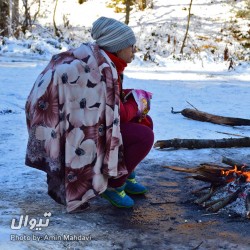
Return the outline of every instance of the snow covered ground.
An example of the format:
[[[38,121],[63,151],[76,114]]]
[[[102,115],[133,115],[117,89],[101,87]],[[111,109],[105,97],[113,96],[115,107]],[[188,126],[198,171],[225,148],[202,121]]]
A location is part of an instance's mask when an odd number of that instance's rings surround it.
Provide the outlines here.
[[[27,134],[24,109],[26,99],[36,78],[48,62],[51,55],[58,52],[57,48],[49,46],[48,40],[31,40],[27,38],[22,40],[7,39],[0,52],[0,165],[1,169],[0,182],[0,214],[0,249],[70,249],[65,242],[57,241],[38,242],[38,240],[10,240],[11,235],[22,234],[30,236],[32,232],[27,226],[18,231],[10,228],[12,219],[27,214],[32,218],[43,218],[43,213],[51,211],[54,218],[51,225],[42,232],[59,233],[69,233],[68,227],[72,233],[79,232],[86,236],[96,230],[94,225],[85,221],[81,225],[82,219],[76,215],[67,215],[62,207],[54,203],[46,194],[47,190],[45,173],[24,166],[24,161],[27,139]],[[155,53],[156,63],[142,61],[143,49],[125,71],[124,87],[143,89],[153,93],[152,105],[150,113],[154,122],[155,140],[179,138],[210,139],[237,137],[229,134],[245,136],[250,136],[250,126],[241,126],[235,127],[218,125],[191,120],[184,117],[180,114],[171,114],[171,106],[177,111],[186,108],[191,108],[190,103],[202,111],[219,115],[249,119],[250,101],[250,63],[237,61],[234,70],[228,71],[228,63],[221,60],[214,60],[208,52],[202,54],[189,60],[171,60],[172,56],[166,57],[162,54]],[[180,164],[184,166],[194,166],[203,162],[221,163],[221,156],[229,156],[233,158],[248,162],[250,161],[249,148],[230,148],[232,149],[170,150],[159,151],[153,148],[140,167],[149,168],[148,162],[158,166]],[[143,34],[138,24],[155,23],[159,26],[162,23],[175,23],[179,20],[178,26],[185,26],[187,12],[182,11],[183,6],[188,7],[189,1],[158,1],[154,2],[156,11],[149,10],[141,14],[135,12],[131,18],[131,24],[141,37],[138,44],[140,48],[146,47],[148,40],[144,39],[152,30],[147,28]],[[208,22],[210,15],[214,14],[214,18],[231,18],[223,8],[231,8],[223,1],[215,1],[215,8],[211,11],[212,4],[205,5],[205,1],[199,0],[194,7],[193,12],[205,17],[207,24],[200,32],[204,32],[212,25]],[[93,241],[85,249],[117,249],[111,240],[103,241]],[[103,13],[103,6],[96,8],[91,17],[85,12],[86,27],[101,14],[110,16],[114,13],[109,9]],[[226,38],[219,46],[217,58],[221,59],[223,50],[227,42]],[[150,42],[150,46],[156,46],[157,51],[162,51],[162,41],[159,37],[157,45]],[[243,49],[239,44],[231,43],[231,50]],[[171,35],[177,34],[180,40],[182,33],[178,33],[178,29],[173,29]],[[176,20],[173,12],[178,9],[180,14]],[[191,249],[176,245],[174,249]],[[95,1],[91,0],[86,6],[90,8]],[[193,39],[198,26],[191,31]],[[26,45],[30,43],[35,47],[33,51]],[[44,53],[39,54],[36,50],[39,46]],[[68,44],[62,44],[63,49],[68,49]],[[166,7],[170,14],[165,17]],[[215,39],[211,39],[210,43],[214,45]],[[199,47],[203,46],[202,41],[199,40]],[[72,222],[72,217],[76,224],[69,226]],[[122,18],[122,14],[116,14],[118,18]],[[164,33],[164,28],[157,27]],[[75,10],[77,14],[82,7]],[[74,25],[77,19],[71,20]],[[205,36],[213,36],[207,32]],[[216,26],[216,30],[220,27]]]
[[[188,101],[201,110],[215,114],[245,118],[249,118],[250,103],[248,99],[250,92],[250,68],[248,63],[244,63],[234,71],[229,72],[224,64],[209,64],[202,68],[200,63],[195,64],[188,62],[170,62],[166,68],[142,66],[135,61],[127,68],[124,87],[145,89],[153,93],[152,108],[150,113],[154,121],[155,140],[179,138],[226,138],[235,136],[226,135],[218,132],[237,134],[244,136],[250,136],[250,130],[248,126],[238,127],[224,126],[190,120],[179,114],[174,115],[170,112],[172,106],[176,110],[181,110],[189,106]],[[18,62],[13,62],[8,58],[1,58],[0,65],[1,72],[0,77],[0,156],[0,165],[2,169],[0,187],[2,197],[9,197],[8,201],[1,199],[0,205],[1,217],[1,230],[0,242],[5,250],[11,245],[15,246],[20,245],[21,249],[29,248],[31,242],[35,247],[38,241],[13,241],[9,242],[8,238],[17,232],[10,229],[11,220],[32,211],[31,216],[43,216],[37,206],[42,202],[39,198],[47,192],[45,174],[39,171],[28,168],[24,164],[24,159],[27,137],[24,108],[26,98],[38,74],[45,66],[46,62],[22,60]],[[145,160],[153,162],[160,167],[167,164],[185,164],[189,166],[204,162],[211,162],[220,163],[222,155],[231,156],[237,159],[249,161],[249,149],[245,148],[231,149],[176,150],[160,151],[153,148]],[[47,196],[45,203],[49,211],[61,213],[63,208],[58,209],[56,204]],[[29,229],[24,228],[20,232],[28,233]],[[21,204],[27,200],[32,204]],[[91,249],[96,249],[93,244]]]

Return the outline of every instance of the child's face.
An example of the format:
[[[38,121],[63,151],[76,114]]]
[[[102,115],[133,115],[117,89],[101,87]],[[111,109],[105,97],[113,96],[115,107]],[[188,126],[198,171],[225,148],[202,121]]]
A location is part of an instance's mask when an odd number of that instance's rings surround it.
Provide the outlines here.
[[[134,54],[136,51],[135,46],[131,46],[129,47],[128,47],[117,52],[117,56],[122,59],[127,63],[131,63],[134,58]]]

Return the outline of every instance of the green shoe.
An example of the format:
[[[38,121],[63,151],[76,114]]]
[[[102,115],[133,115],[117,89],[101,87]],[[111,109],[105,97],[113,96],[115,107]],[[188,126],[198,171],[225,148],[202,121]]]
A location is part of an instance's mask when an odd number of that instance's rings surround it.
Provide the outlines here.
[[[101,194],[102,197],[106,199],[113,205],[119,208],[130,208],[134,206],[134,201],[124,192],[125,184],[121,187],[117,188],[107,188],[104,193]]]
[[[136,179],[135,178],[135,172],[132,172],[129,177],[128,177],[126,181],[125,192],[131,194],[143,194],[147,192],[146,186],[145,188],[142,184],[137,183]]]

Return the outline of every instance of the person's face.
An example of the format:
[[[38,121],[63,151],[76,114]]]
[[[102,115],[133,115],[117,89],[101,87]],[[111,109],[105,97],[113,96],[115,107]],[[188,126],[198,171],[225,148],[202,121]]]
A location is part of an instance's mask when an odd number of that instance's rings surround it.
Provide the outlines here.
[[[119,51],[116,54],[118,55],[116,56],[122,59],[127,63],[131,63],[134,58],[134,53],[136,52],[136,48],[134,44],[133,46],[128,47]]]

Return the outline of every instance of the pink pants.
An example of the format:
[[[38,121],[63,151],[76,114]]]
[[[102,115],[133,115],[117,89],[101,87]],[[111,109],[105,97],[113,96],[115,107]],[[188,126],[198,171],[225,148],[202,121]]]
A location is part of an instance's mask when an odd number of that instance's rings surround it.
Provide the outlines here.
[[[121,132],[123,141],[125,162],[128,172],[128,174],[116,179],[111,178],[108,182],[108,186],[114,188],[122,186],[125,182],[127,178],[136,167],[146,156],[149,152],[152,147],[154,141],[153,124],[152,120],[148,115],[147,117],[150,122],[151,126],[149,127],[135,122],[135,121],[123,123],[121,125]]]

